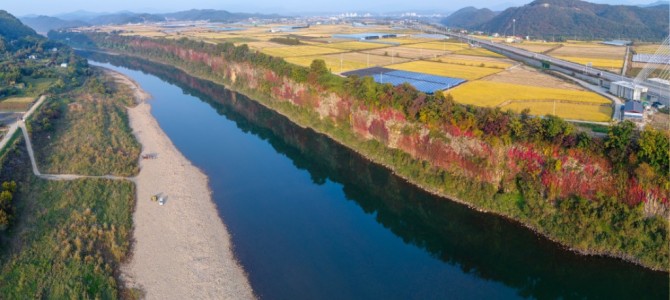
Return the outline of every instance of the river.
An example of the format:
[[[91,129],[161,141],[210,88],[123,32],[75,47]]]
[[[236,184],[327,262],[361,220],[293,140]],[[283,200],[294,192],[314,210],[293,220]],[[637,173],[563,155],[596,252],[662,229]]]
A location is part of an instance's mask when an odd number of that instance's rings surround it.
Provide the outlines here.
[[[153,96],[152,113],[177,148],[209,177],[213,198],[232,237],[235,254],[246,271],[255,293],[264,299],[514,299],[518,298],[668,299],[669,282],[667,273],[654,272],[616,259],[576,255],[514,223],[497,216],[477,212],[464,206],[424,192],[322,135],[296,126],[284,117],[239,94],[207,81],[197,79],[171,67],[131,58],[90,54],[91,63],[113,69],[131,77]]]

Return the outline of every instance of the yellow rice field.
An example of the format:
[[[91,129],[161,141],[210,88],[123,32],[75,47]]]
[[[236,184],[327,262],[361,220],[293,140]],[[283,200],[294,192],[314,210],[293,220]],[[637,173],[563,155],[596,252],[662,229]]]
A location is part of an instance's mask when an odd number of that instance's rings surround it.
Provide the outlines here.
[[[389,56],[370,55],[362,53],[352,52],[346,53],[325,55],[293,57],[286,58],[286,61],[303,66],[309,66],[314,59],[323,59],[326,63],[328,68],[334,73],[340,73],[370,67],[390,65],[393,62],[406,62],[408,59],[397,58],[393,58]]]
[[[268,48],[264,48],[260,51],[269,55],[287,58],[285,57],[307,56],[329,54],[342,52],[346,52],[343,50],[316,46],[301,45],[299,46],[276,47]]]
[[[483,67],[492,68],[505,69],[511,66],[513,64],[504,62],[498,60],[488,59],[477,59],[477,57],[468,58],[464,58],[456,57],[449,55],[445,55],[432,60],[444,63],[461,65]]]
[[[531,86],[498,82],[484,81],[473,81],[461,85],[449,91],[457,102],[474,105],[491,107],[498,106],[507,101],[547,101],[545,100],[570,101],[597,104],[611,104],[609,100],[597,94],[591,92]]]
[[[470,47],[466,44],[462,43],[444,42],[429,42],[427,43],[423,43],[407,45],[405,46],[407,47],[425,49],[445,51],[449,51],[452,52],[464,50]]]
[[[556,115],[564,119],[600,122],[610,122],[613,108],[609,105],[581,105],[572,103],[550,102],[515,102],[502,106],[501,109],[505,110],[510,109],[516,112],[520,112],[527,108],[530,109],[530,114],[538,116],[543,116],[549,114]]]
[[[585,65],[591,63],[593,67],[597,68],[606,69],[618,69],[620,70],[623,66],[623,59],[618,60],[616,59],[599,58],[585,57],[580,57],[558,56],[554,56],[554,57],[565,60]]]
[[[634,51],[639,54],[654,54],[658,51],[661,46],[660,44],[647,44],[645,45],[638,45],[634,47]],[[663,50],[668,51],[668,47],[666,44],[666,49]]]
[[[361,42],[356,41],[352,42],[342,42],[338,43],[320,44],[321,47],[333,48],[343,50],[363,50],[374,49],[378,48],[389,47],[388,45],[377,43]]]
[[[419,72],[462,79],[471,80],[477,79],[500,72],[501,69],[488,68],[458,65],[427,61],[415,61],[387,66],[388,68],[415,72]]]

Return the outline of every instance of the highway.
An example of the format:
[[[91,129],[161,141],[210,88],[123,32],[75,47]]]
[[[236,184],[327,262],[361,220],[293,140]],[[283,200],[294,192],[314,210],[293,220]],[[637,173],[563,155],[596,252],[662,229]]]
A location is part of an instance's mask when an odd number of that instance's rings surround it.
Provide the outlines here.
[[[439,30],[433,27],[428,28],[424,26],[420,27],[415,27],[415,29],[432,33],[441,34],[466,41],[470,43],[478,44],[487,49],[499,53],[503,51],[525,58],[528,60],[533,60],[540,64],[544,61],[549,62],[550,65],[561,68],[566,70],[555,69],[558,71],[563,71],[567,70],[571,73],[578,73],[581,75],[590,77],[592,82],[597,82],[601,79],[611,82],[620,81],[624,81],[634,83],[634,79],[617,74],[592,68],[592,67],[555,58],[544,54],[536,53],[501,43],[499,43],[484,39],[476,38],[466,34],[449,32],[444,30]],[[662,97],[666,105],[670,99],[670,88],[654,82],[643,81],[636,84],[647,87],[650,94]]]

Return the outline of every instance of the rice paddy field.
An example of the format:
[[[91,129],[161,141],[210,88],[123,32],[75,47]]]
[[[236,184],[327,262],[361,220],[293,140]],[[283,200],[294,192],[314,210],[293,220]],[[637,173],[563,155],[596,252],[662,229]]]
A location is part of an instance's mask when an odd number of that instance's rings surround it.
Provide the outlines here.
[[[288,62],[303,66],[309,66],[314,59],[323,59],[326,63],[327,67],[334,73],[339,73],[376,66],[385,66],[393,63],[394,62],[405,62],[407,59],[398,58],[353,52],[348,53],[334,54],[329,55],[309,56],[291,57],[285,58]]]
[[[422,59],[426,58],[430,59],[445,55],[445,52],[440,50],[425,49],[408,47],[404,46],[400,46],[396,47],[391,47],[369,50],[363,52],[377,55],[392,56],[411,59]]]
[[[566,119],[605,122],[611,120],[612,108],[609,100],[576,85],[529,67],[521,66],[516,62],[496,53],[460,42],[419,36],[419,32],[408,29],[392,29],[383,25],[359,27],[348,24],[328,25],[318,25],[282,32],[287,24],[234,25],[243,29],[238,31],[214,31],[208,26],[194,26],[178,29],[143,24],[139,25],[107,26],[103,31],[122,30],[127,35],[174,38],[187,37],[212,43],[233,42],[237,45],[246,44],[251,48],[273,56],[280,57],[291,63],[307,67],[316,59],[323,59],[331,72],[339,74],[345,72],[377,66],[394,69],[464,79],[469,81],[448,91],[460,103],[520,111],[528,107],[533,115],[555,114]],[[625,55],[625,47],[615,47],[589,42],[570,41],[559,43],[539,41],[525,41],[512,46],[582,64],[592,63],[593,67],[617,72],[622,68]],[[398,38],[363,41],[335,37],[341,34],[357,34],[367,32],[398,33]],[[273,42],[271,38],[288,37],[300,39],[301,45],[289,46]],[[638,53],[654,53],[659,45],[648,44],[634,47]],[[488,40],[504,43],[505,38],[482,37]]]
[[[488,107],[498,107],[520,111],[526,108],[531,109],[531,114],[542,115],[554,112],[554,105],[556,105],[556,115],[569,119],[603,122],[611,119],[612,109],[609,100],[592,92],[532,86],[483,80],[465,83],[449,91],[456,101],[460,103]]]
[[[514,48],[515,47],[538,53],[543,53],[556,48],[562,46],[561,44],[557,43],[553,43],[533,42],[522,42],[524,43],[514,44]]]
[[[641,45],[635,45],[632,49],[638,54],[654,54],[660,49],[661,45],[659,44],[645,44]],[[662,50],[668,51],[667,46],[664,46],[666,47],[666,48]]]
[[[495,58],[481,57],[472,56],[452,55],[444,55],[431,60],[439,62],[453,64],[469,66],[482,67],[504,69],[512,66],[514,63],[513,61],[509,60]]]
[[[321,44],[320,46],[324,47],[337,49],[344,50],[364,50],[388,47],[387,45],[382,44],[378,43],[362,42],[355,41],[353,42],[345,42],[335,43]]]
[[[469,48],[469,45],[464,43],[449,42],[443,41],[445,42],[439,42],[433,41],[435,42],[431,42],[415,44],[407,45],[407,47],[420,49],[424,49],[439,50],[444,52],[448,51],[453,52],[464,50]]]
[[[414,61],[410,62],[387,66],[387,68],[408,71],[426,73],[436,75],[469,80],[473,80],[477,79],[500,72],[500,69],[479,67],[467,66],[428,61]]]
[[[287,57],[305,56],[309,56],[335,53],[346,52],[346,50],[336,49],[324,47],[307,45],[300,45],[298,46],[289,46],[281,47],[263,48],[261,51],[266,54],[274,56],[286,58]]]
[[[573,43],[569,44],[565,44],[561,47],[548,53],[550,55],[562,59],[582,64],[592,63],[593,67],[617,72],[620,71],[623,65],[626,52],[626,47],[620,47],[591,43]]]

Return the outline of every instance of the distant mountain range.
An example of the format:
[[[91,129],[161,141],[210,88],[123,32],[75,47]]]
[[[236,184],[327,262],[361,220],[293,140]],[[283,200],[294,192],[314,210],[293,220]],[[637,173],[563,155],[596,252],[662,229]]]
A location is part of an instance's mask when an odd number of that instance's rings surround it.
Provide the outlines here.
[[[448,26],[502,34],[511,36],[514,30],[517,35],[548,38],[552,37],[587,38],[591,39],[602,38],[621,38],[637,40],[662,40],[668,36],[669,12],[670,7],[665,3],[660,3],[645,7],[635,6],[597,4],[576,0],[538,0],[520,7],[509,8],[498,14],[486,9],[467,8],[457,12],[444,19],[442,23]]]
[[[58,15],[57,17],[47,16],[27,16],[20,18],[24,23],[34,29],[38,32],[43,33],[53,30],[75,27],[95,25],[126,24],[130,23],[157,22],[169,20],[184,21],[190,21],[207,20],[215,22],[235,22],[245,20],[249,18],[280,18],[281,16],[275,14],[271,15],[240,13],[232,13],[224,10],[202,9],[194,9],[192,10],[170,13],[159,14],[137,13],[125,11],[107,14],[102,14],[80,11]]]

